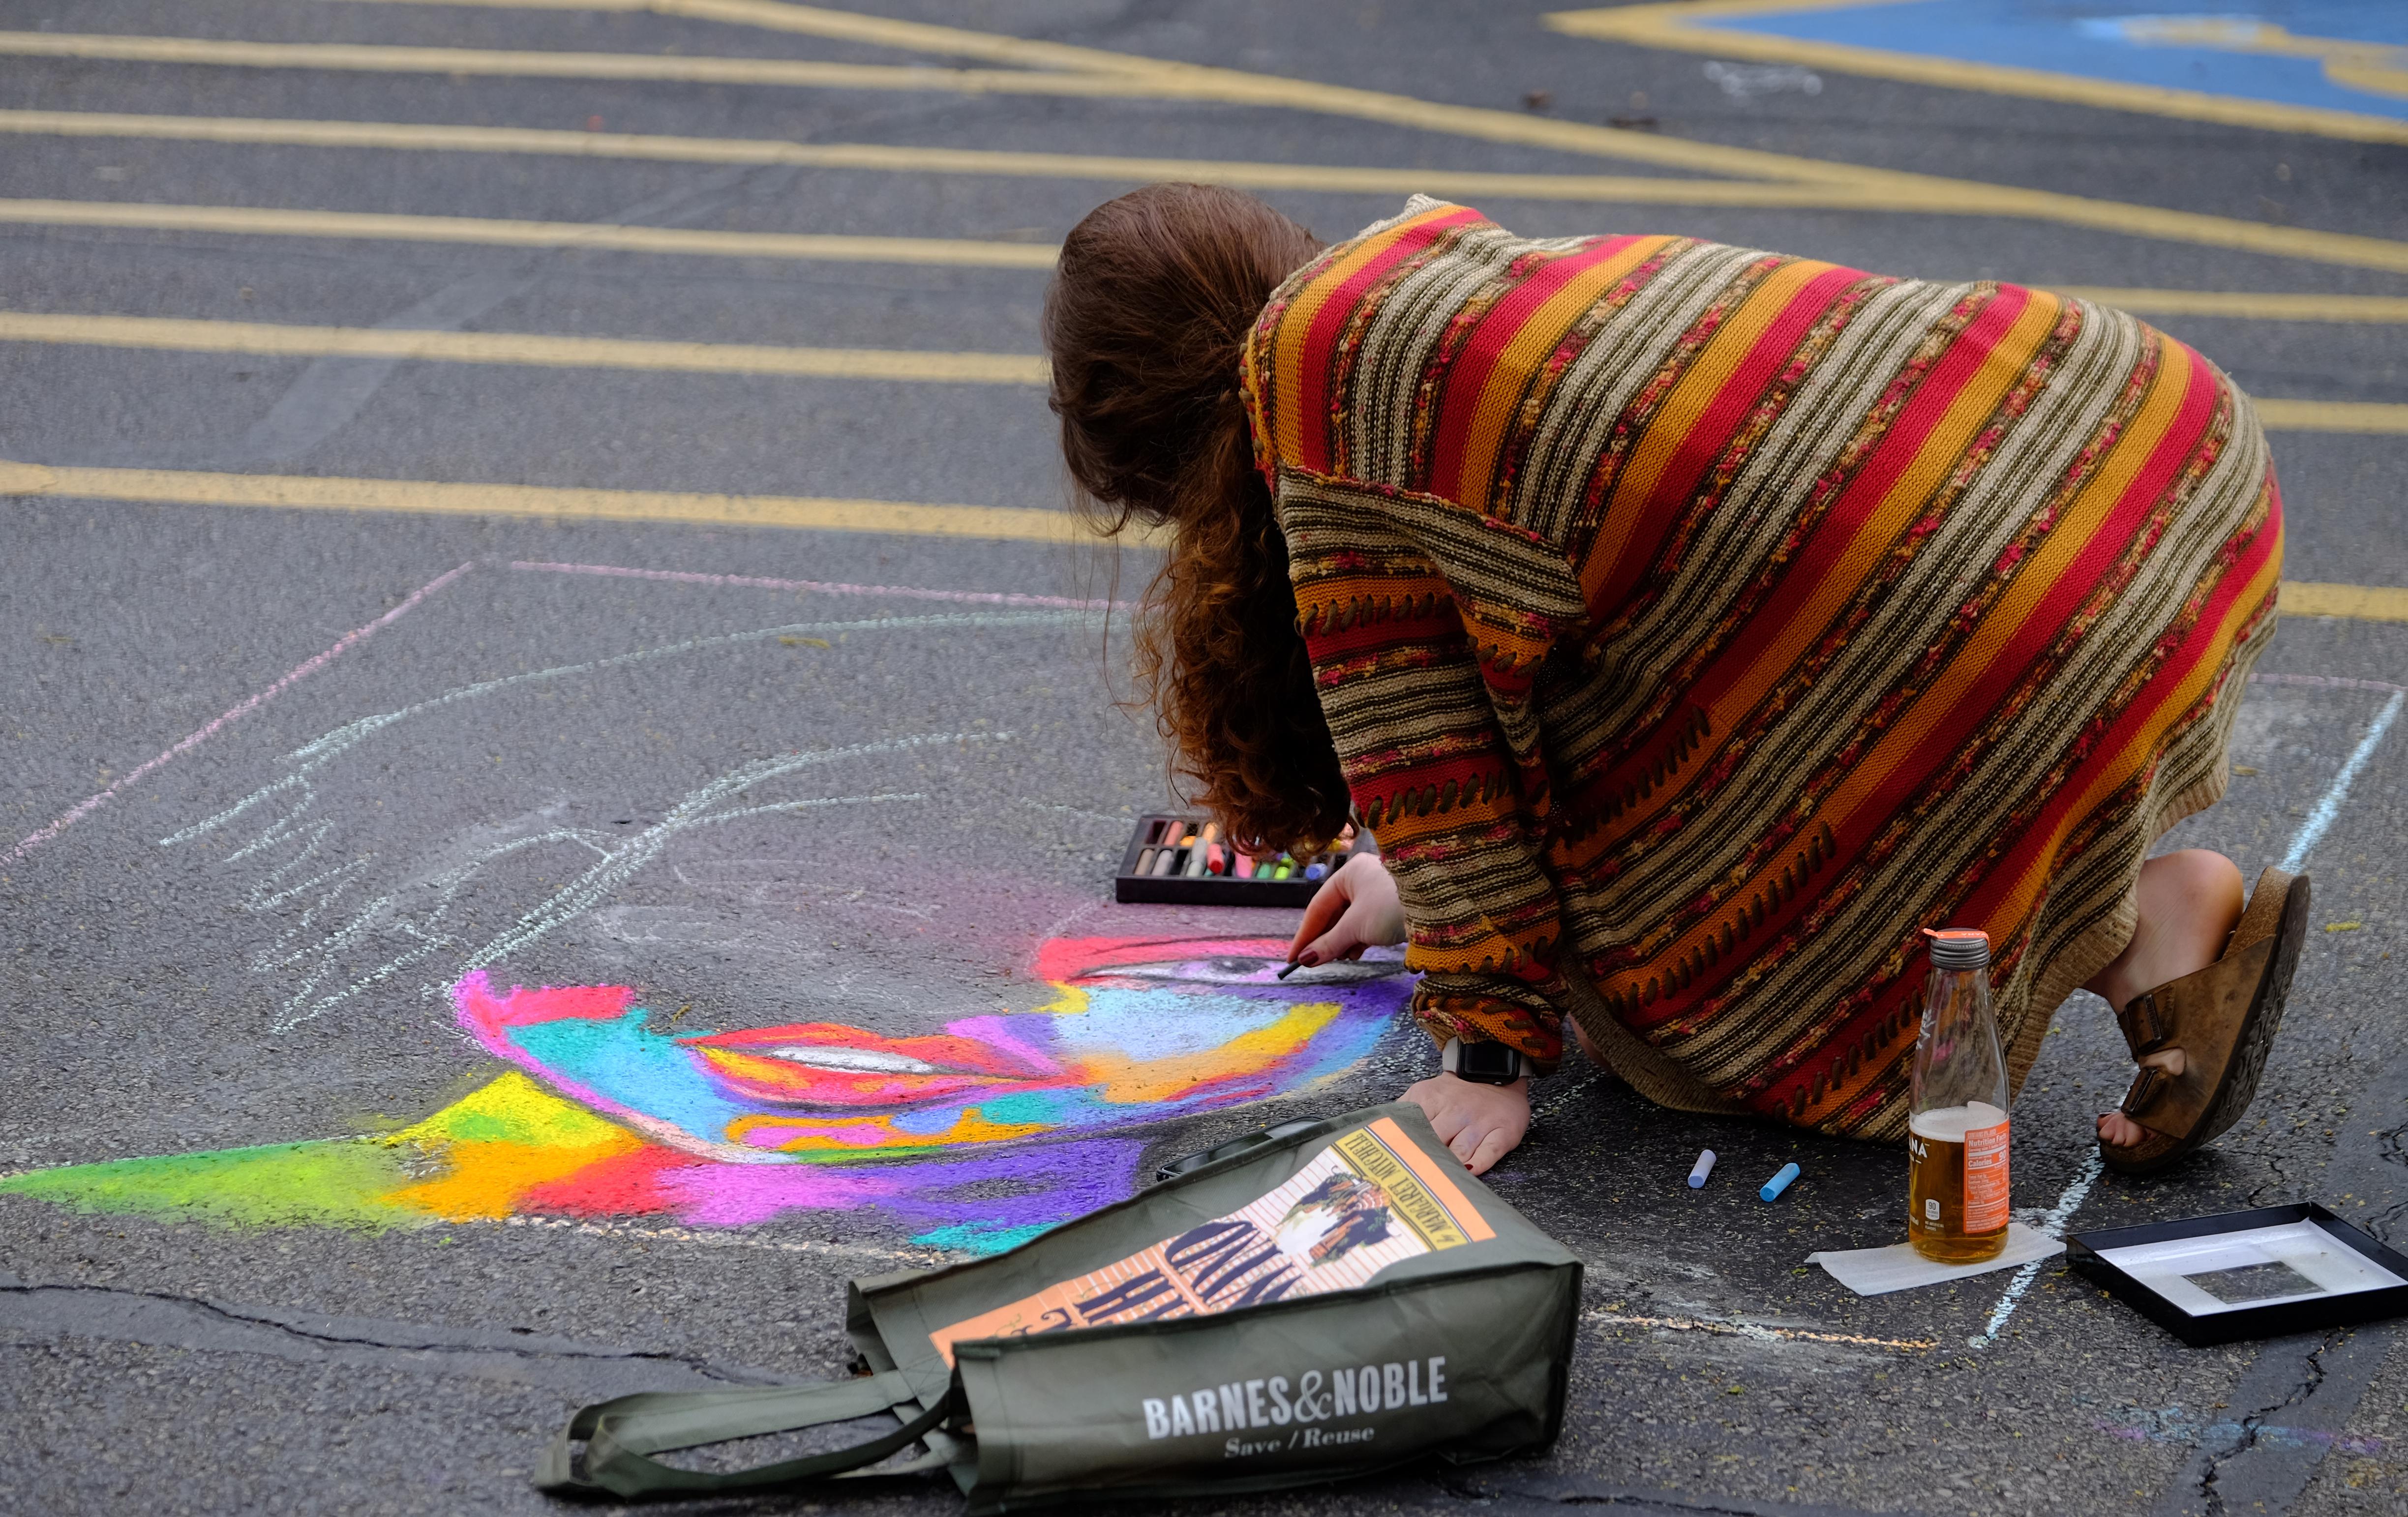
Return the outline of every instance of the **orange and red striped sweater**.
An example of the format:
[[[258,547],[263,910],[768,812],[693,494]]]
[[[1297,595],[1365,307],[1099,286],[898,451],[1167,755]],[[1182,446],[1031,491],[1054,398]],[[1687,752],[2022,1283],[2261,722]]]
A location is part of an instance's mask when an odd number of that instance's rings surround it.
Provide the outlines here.
[[[1901,1133],[1926,925],[1985,927],[2013,1080],[2019,1085],[2057,1005],[2128,941],[2139,864],[2165,828],[2220,795],[2239,682],[2272,628],[2282,515],[2265,445],[2245,395],[2191,350],[2108,308],[2007,284],[1909,280],[1670,236],[1522,240],[1465,208],[1416,197],[1404,213],[1327,250],[1274,293],[1250,338],[1240,385],[1290,552],[1300,625],[1357,811],[1389,858],[1407,907],[1417,1018],[1435,1037],[1500,1039],[1553,1062],[1568,1007],[1605,1044],[1637,1048],[1641,1089],[1675,1104],[1738,1106],[1831,1131],[1884,1138]]]

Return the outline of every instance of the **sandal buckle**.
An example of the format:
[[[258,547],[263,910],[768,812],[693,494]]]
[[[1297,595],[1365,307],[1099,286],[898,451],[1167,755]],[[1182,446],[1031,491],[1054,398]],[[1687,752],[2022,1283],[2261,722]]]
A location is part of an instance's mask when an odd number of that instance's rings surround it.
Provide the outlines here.
[[[2138,995],[2126,1005],[2118,1019],[2129,1048],[2135,1056],[2156,1052],[2169,1040],[2172,1031],[2167,1018],[2157,1002],[2155,990]]]
[[[2157,1066],[2141,1066],[2122,1103],[2122,1109],[2127,1116],[2138,1122],[2146,1109],[2160,1095],[2172,1087],[2172,1078]]]

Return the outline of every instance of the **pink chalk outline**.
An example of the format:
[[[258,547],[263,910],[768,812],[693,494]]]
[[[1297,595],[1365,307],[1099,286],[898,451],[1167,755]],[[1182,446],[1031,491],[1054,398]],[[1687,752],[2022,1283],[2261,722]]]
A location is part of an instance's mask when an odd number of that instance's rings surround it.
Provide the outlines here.
[[[620,578],[729,587],[760,588],[834,594],[877,596],[1005,606],[1103,610],[1125,608],[1127,603],[1009,593],[966,591],[815,581],[594,565],[514,561],[509,565],[511,570]]]
[[[469,570],[473,564],[466,562],[420,588],[384,615],[348,633],[331,646],[300,664],[269,687],[247,698],[97,794],[78,804],[48,824],[26,837],[0,860],[0,867],[10,865],[51,839],[127,788],[271,700],[397,619]]]

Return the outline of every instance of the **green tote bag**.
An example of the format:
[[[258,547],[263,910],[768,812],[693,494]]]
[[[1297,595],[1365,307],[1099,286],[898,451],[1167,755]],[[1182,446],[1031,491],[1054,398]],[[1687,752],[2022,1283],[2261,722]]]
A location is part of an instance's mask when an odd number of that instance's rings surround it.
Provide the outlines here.
[[[546,1491],[640,1499],[944,1468],[978,1515],[1080,1498],[1252,1492],[1356,1475],[1434,1453],[1460,1463],[1545,1448],[1560,1428],[1580,1295],[1581,1264],[1462,1168],[1412,1105],[1390,1104],[1225,1146],[1208,1162],[992,1258],[853,1283],[847,1324],[869,1371],[851,1381],[730,1392],[638,1395],[580,1410],[548,1453],[537,1482]],[[734,1472],[676,1467],[655,1454],[887,1412],[900,1420],[893,1431],[848,1448]]]

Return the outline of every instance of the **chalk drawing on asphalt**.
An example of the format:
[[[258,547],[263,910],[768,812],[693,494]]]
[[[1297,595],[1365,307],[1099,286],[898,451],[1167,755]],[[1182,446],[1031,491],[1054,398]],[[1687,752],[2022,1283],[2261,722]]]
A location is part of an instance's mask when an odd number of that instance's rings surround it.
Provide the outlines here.
[[[1283,982],[1283,940],[1112,937],[1049,939],[1030,969],[1055,995],[1036,1010],[953,1018],[930,1034],[896,1037],[828,1022],[727,1031],[666,1030],[626,986],[503,987],[478,971],[452,987],[460,1027],[510,1068],[469,1095],[395,1133],[58,1167],[0,1180],[0,1190],[86,1211],[169,1215],[235,1225],[327,1224],[377,1229],[506,1218],[639,1219],[721,1229],[801,1213],[884,1213],[930,1246],[993,1252],[1135,1191],[1151,1124],[1331,1087],[1369,1054],[1409,997],[1412,980],[1393,952]]]
[[[451,868],[378,891],[366,886],[371,854],[337,855],[336,828],[318,785],[333,766],[379,737],[429,713],[512,690],[688,654],[782,637],[867,635],[902,631],[1045,628],[1090,623],[1096,612],[1055,611],[966,613],[796,623],[710,637],[467,684],[396,709],[357,719],[284,754],[277,778],[218,812],[160,840],[173,847],[221,837],[233,845],[222,860],[263,871],[239,903],[248,912],[282,918],[296,905],[302,908],[273,943],[251,956],[251,970],[287,982],[275,1030],[287,1031],[437,959],[450,961],[415,988],[435,995],[460,975],[525,948],[590,910],[653,861],[682,833],[743,818],[819,807],[924,799],[919,793],[889,792],[732,805],[764,783],[839,760],[872,758],[933,745],[1005,741],[1009,734],[984,731],[921,735],[756,760],[729,769],[673,803],[658,821],[632,837],[567,827],[510,838]],[[502,860],[542,847],[592,855],[580,870],[500,933],[481,941],[468,940],[453,925],[453,908],[461,893]]]

